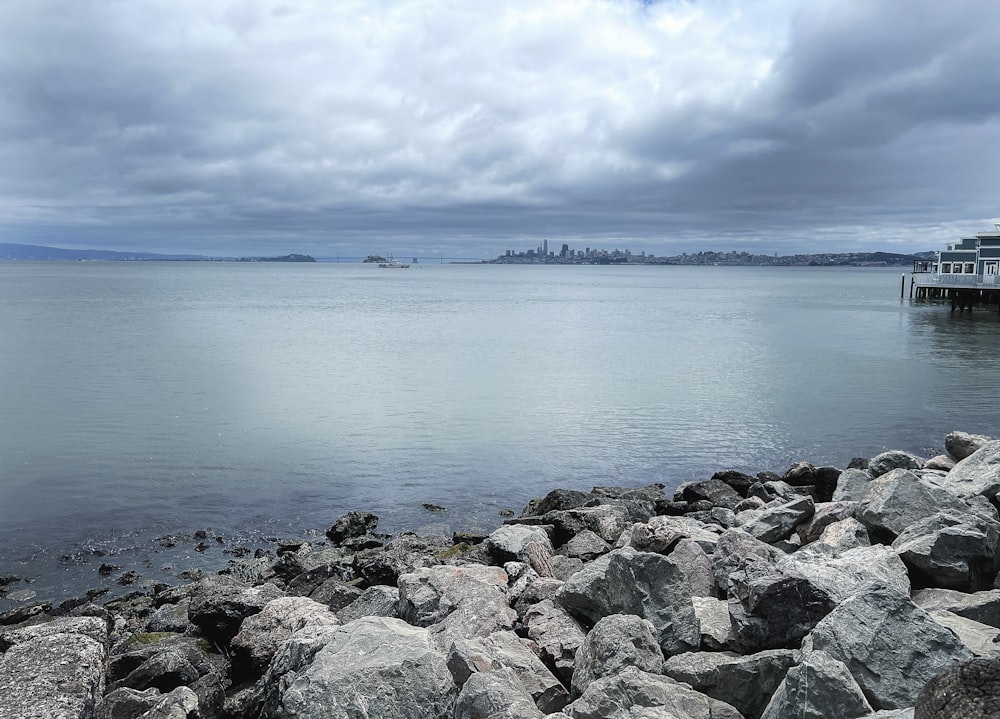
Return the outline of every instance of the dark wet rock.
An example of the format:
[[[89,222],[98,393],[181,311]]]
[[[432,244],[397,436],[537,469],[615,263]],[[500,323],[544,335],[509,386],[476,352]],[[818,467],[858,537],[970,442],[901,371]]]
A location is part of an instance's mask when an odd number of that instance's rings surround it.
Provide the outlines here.
[[[918,696],[914,710],[914,719],[990,719],[1000,716],[1000,658],[982,658],[968,661],[947,670],[929,680]]]
[[[331,577],[319,585],[309,593],[308,597],[314,601],[324,605],[332,611],[336,612],[348,606],[358,599],[363,593],[361,589],[336,577]]]
[[[956,663],[973,658],[972,652],[949,630],[937,624],[907,596],[888,589],[879,589],[857,594],[843,602],[816,626],[803,643],[803,652],[823,651],[845,664],[875,709],[899,709],[913,706],[923,685],[934,676]]]
[[[418,568],[441,564],[437,555],[447,553],[453,549],[452,543],[445,537],[421,537],[412,533],[403,533],[394,539],[382,550],[356,553],[353,563],[354,572],[364,581],[364,586],[380,585],[396,585],[400,575],[413,571]]]
[[[198,582],[192,594],[188,610],[189,618],[211,641],[228,642],[238,631],[243,620],[250,615],[260,612],[268,602],[284,595],[275,585],[267,584],[251,587],[230,577],[219,575],[209,575]]]
[[[695,690],[733,706],[747,719],[758,719],[774,691],[784,679],[787,671],[797,660],[797,652],[785,649],[763,651],[748,655],[742,655],[731,652],[702,652],[686,653],[670,657],[664,664],[663,673],[676,680],[690,685]]]
[[[361,537],[375,532],[380,518],[371,512],[352,511],[347,513],[336,520],[332,526],[326,531],[327,538],[335,544],[339,544],[346,540]]]
[[[575,490],[563,489],[554,489],[542,498],[532,500],[521,513],[521,517],[536,516],[541,516],[551,511],[572,509],[583,506],[593,500],[593,495]]]
[[[860,687],[852,676],[846,665],[823,652],[817,651],[807,655],[800,664],[791,668],[775,691],[762,715],[762,719],[785,719],[792,716],[798,719],[854,719],[869,715],[872,709]]]
[[[577,652],[571,686],[574,696],[580,696],[591,683],[603,677],[617,674],[627,667],[633,667],[652,673],[660,673],[663,666],[663,654],[658,643],[656,630],[651,623],[634,615],[617,614],[605,617],[596,623]]]
[[[53,608],[51,602],[38,602],[32,604],[20,606],[0,613],[0,626],[16,625],[40,616],[48,612]]]
[[[724,482],[732,488],[743,498],[747,497],[749,487],[757,481],[755,477],[736,470],[725,470],[717,472],[712,475],[711,479]]]
[[[900,450],[890,450],[881,453],[872,458],[869,463],[868,470],[873,478],[878,478],[890,471],[895,469],[910,470],[922,469],[926,460],[912,453]]]
[[[569,705],[564,712],[574,719],[633,719],[661,717],[673,719],[743,719],[736,709],[696,691],[666,676],[645,672],[633,667],[628,667],[616,675],[602,678],[591,683],[581,697]]]
[[[988,436],[955,431],[948,434],[945,439],[945,448],[949,454],[957,460],[960,461],[970,456],[981,448],[986,444],[994,440]]]
[[[649,620],[656,629],[658,641],[665,656],[699,647],[700,637],[687,578],[682,569],[670,558],[655,553],[641,552],[627,547],[613,551],[591,563],[568,580],[556,595],[556,601],[574,615],[592,623],[612,614],[632,614]]]
[[[701,500],[707,500],[715,506],[727,507],[733,509],[743,498],[735,489],[728,484],[718,479],[712,479],[704,481],[686,484],[682,493],[682,499],[692,503]]]

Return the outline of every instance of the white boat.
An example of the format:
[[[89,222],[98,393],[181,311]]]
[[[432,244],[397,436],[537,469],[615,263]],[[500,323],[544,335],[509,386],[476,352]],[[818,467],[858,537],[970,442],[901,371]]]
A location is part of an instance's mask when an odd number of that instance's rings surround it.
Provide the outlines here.
[[[410,264],[406,263],[402,263],[395,260],[393,255],[391,253],[387,261],[378,263],[380,268],[409,268]]]

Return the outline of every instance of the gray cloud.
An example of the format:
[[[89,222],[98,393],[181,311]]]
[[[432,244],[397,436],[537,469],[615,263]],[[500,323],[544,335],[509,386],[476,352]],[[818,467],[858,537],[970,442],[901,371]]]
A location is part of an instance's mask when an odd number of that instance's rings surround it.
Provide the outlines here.
[[[226,254],[286,251],[362,254],[392,246],[401,254],[437,253],[473,256],[536,244],[539,238],[667,253],[700,248],[810,251],[830,249],[933,249],[1000,216],[996,203],[1000,138],[1000,50],[990,32],[1000,20],[1000,7],[986,0],[891,2],[887,0],[764,0],[759,3],[610,0],[457,4],[440,0],[197,3],[193,0],[39,0],[0,7],[0,240],[35,243]]]

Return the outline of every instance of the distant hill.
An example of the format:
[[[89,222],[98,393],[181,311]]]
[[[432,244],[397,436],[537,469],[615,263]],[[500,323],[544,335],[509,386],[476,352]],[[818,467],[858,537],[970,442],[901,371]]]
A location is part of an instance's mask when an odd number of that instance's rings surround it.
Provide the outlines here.
[[[0,243],[0,260],[68,260],[83,261],[87,260],[112,261],[229,261],[252,262],[316,262],[310,255],[292,254],[275,257],[246,257],[232,258],[185,254],[178,255],[138,252],[128,252],[104,250],[81,250],[12,243]]]
[[[138,252],[127,252],[104,250],[78,250],[26,244],[0,243],[0,259],[11,260],[140,260],[163,259],[209,259],[198,255],[172,255]]]

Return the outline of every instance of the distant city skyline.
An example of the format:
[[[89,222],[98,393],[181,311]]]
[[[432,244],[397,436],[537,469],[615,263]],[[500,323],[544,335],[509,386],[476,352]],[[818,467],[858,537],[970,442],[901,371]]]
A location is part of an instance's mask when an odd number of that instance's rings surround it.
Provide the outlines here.
[[[747,5],[721,0],[563,0],[457,4],[436,0],[399,0],[390,4],[305,0],[278,5],[262,0],[218,4],[171,0],[120,3],[39,0],[0,4],[0,73],[4,79],[0,125],[0,242],[164,253],[359,256],[391,249],[399,256],[493,257],[499,247],[548,245],[633,246],[661,256],[712,248],[759,254],[870,251],[909,253],[930,250],[988,228],[1000,214],[995,187],[1000,186],[1000,107],[995,100],[1000,5],[990,0],[909,1],[904,12],[891,0],[767,0]]]

